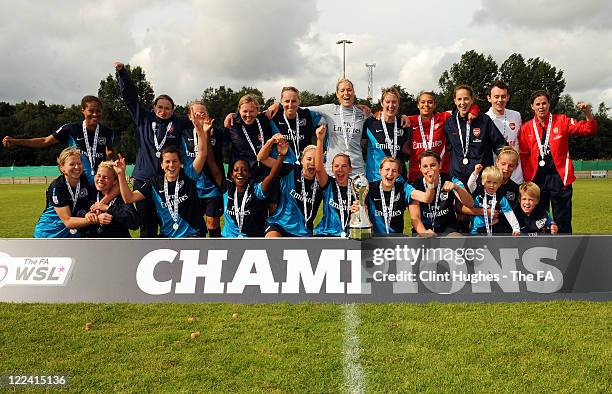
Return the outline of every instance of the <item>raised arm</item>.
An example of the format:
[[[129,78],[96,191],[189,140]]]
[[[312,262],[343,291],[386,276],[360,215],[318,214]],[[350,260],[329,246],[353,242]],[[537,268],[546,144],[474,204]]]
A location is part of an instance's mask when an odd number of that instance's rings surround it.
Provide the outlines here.
[[[149,111],[139,102],[137,90],[128,72],[123,63],[119,62],[115,62],[113,65],[115,69],[121,96],[134,121],[138,125],[143,120],[145,115]]]
[[[315,170],[316,178],[322,188],[327,185],[329,177],[325,169],[324,156],[324,146],[325,138],[327,127],[326,125],[321,125],[315,130],[317,141],[315,155]]]
[[[470,193],[472,193],[476,190],[477,186],[477,180],[479,175],[483,168],[482,163],[481,165],[480,163],[475,165],[475,168],[473,172],[470,176],[468,180],[468,188]]]
[[[261,186],[264,193],[267,193],[268,190],[273,181],[276,179],[280,172],[284,159],[287,154],[289,145],[287,141],[283,138],[277,143],[278,157],[274,162],[270,172],[264,179]]]
[[[569,134],[574,135],[586,136],[594,134],[597,132],[597,123],[592,113],[591,106],[584,102],[579,102],[577,105],[578,109],[584,114],[586,120],[582,121],[577,121],[572,118],[569,123]]]
[[[257,155],[257,160],[268,168],[272,168],[277,160],[271,157],[270,154],[274,145],[278,143],[282,140],[284,140],[284,136],[278,132],[271,138],[267,140],[260,150]]]
[[[204,165],[207,161],[208,153],[208,148],[210,145],[210,138],[212,131],[212,126],[214,119],[201,117],[204,115],[196,113],[194,119],[194,124],[198,138],[197,153],[192,165],[198,175],[202,172]]]
[[[437,185],[439,181],[439,172],[437,175],[434,170],[430,170],[424,177],[425,183],[425,191],[421,191],[413,188],[407,181],[405,184],[405,189],[406,193],[410,199],[429,204],[434,200],[436,192]]]
[[[145,196],[139,191],[131,191],[128,184],[125,171],[126,167],[125,158],[120,155],[118,159],[115,163],[114,168],[117,174],[121,196],[126,204],[130,204],[145,199]]]
[[[2,141],[4,146],[8,148],[12,147],[16,145],[21,146],[32,148],[44,148],[48,147],[57,143],[59,141],[52,135],[45,137],[41,137],[25,139],[14,138],[10,136],[5,136]]]

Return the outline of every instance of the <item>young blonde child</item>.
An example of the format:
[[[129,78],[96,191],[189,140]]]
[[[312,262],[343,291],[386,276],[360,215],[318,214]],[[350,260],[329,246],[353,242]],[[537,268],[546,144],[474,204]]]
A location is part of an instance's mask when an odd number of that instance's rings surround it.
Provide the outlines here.
[[[471,214],[476,215],[471,219],[470,232],[472,234],[484,233],[491,235],[496,232],[493,225],[498,221],[495,215],[495,210],[500,210],[504,215],[512,230],[512,235],[520,235],[520,227],[512,208],[506,197],[497,193],[502,184],[503,178],[502,172],[498,167],[490,166],[483,170],[482,175],[482,193],[477,195],[474,200],[474,208],[482,208],[478,211],[472,210]]]
[[[545,209],[538,205],[540,198],[540,188],[534,182],[525,182],[519,187],[520,199],[520,209],[517,213],[517,219],[519,223],[521,233],[532,235],[536,235],[542,233],[547,233],[556,234],[558,230],[557,226],[552,220],[551,216]]]
[[[500,187],[497,191],[497,198],[501,199],[502,196],[506,198],[513,210],[515,214],[519,211],[519,185],[510,178],[519,164],[519,153],[513,148],[508,146],[501,149],[496,161],[495,166],[501,171],[503,176]],[[468,180],[468,188],[474,197],[483,193],[482,184],[478,184],[478,177],[482,169],[482,165],[478,164]],[[505,217],[506,215],[498,216],[499,212],[495,212],[494,215],[498,220],[493,229],[493,233],[499,233],[508,234],[512,233],[512,227]],[[476,208],[474,210],[477,215],[483,215],[482,209]]]

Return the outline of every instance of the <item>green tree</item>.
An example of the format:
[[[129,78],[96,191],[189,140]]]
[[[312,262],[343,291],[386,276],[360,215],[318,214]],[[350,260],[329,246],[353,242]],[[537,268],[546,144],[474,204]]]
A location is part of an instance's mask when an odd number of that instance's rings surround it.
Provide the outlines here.
[[[488,86],[498,77],[498,66],[491,56],[486,56],[473,50],[470,50],[461,55],[460,61],[452,65],[450,69],[443,72],[439,80],[439,85],[442,90],[440,99],[438,103],[438,108],[454,108],[453,91],[457,85],[464,84],[471,86],[474,91],[475,98],[475,102],[483,109],[488,107],[486,99]]]
[[[551,96],[551,109],[556,112],[563,112],[557,110],[556,107],[560,97],[565,88],[566,83],[563,77],[563,71],[557,69],[539,58],[531,58],[525,61],[522,55],[514,53],[508,57],[501,66],[499,78],[509,85],[511,93],[510,101],[508,107],[520,112],[524,120],[530,119],[534,116],[530,104],[530,98],[532,93],[537,90],[546,90]]]
[[[63,124],[75,121],[82,119],[78,112],[73,112],[72,116],[62,116],[66,109],[61,105],[47,105],[43,100],[36,103],[29,103],[24,101],[15,105],[14,112],[10,115],[11,119],[6,122],[11,125],[12,129],[2,133],[5,135],[10,135],[17,138],[24,138],[45,137],[51,134],[59,127]],[[47,149],[33,149],[17,146],[7,150],[5,160],[18,166],[29,165],[53,165],[59,153],[65,146],[59,144]]]
[[[114,73],[108,75],[105,79],[100,81],[100,86],[98,90],[98,96],[103,104],[103,123],[115,131],[115,151],[122,153],[128,162],[134,162],[136,149],[136,127],[121,97],[119,87],[118,81]],[[130,74],[138,93],[139,100],[147,107],[151,107],[154,99],[154,92],[150,83],[146,79],[145,71],[139,66],[132,68],[127,64],[126,68]]]
[[[211,117],[222,122],[225,117],[228,113],[235,112],[238,100],[234,98],[236,94],[231,88],[227,88],[223,85],[218,88],[214,88],[210,87],[204,90],[202,94],[202,99],[206,104],[208,110]]]
[[[554,112],[561,113],[573,118],[580,118],[581,112],[576,106],[574,100],[570,94],[562,94],[558,101]]]

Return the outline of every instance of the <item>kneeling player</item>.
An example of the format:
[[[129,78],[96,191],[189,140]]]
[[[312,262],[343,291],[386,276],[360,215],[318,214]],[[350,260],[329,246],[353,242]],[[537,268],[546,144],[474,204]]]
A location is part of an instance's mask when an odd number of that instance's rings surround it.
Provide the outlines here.
[[[428,188],[424,191],[415,189],[411,184],[398,182],[402,166],[399,160],[391,157],[386,157],[381,160],[379,171],[380,180],[374,182],[370,182],[366,202],[368,209],[369,217],[373,227],[373,234],[381,236],[390,234],[403,235],[404,227],[404,213],[411,199],[430,204],[433,200],[435,192],[434,188]],[[431,170],[428,174],[424,175],[426,184],[432,184],[437,183],[437,179],[434,179],[434,172]]]
[[[423,203],[415,200],[411,201],[409,208],[412,220],[413,234],[428,237],[440,235],[461,235],[456,215],[456,210],[460,205],[473,207],[473,199],[464,187],[462,182],[445,174],[440,174],[440,156],[434,151],[428,150],[420,154],[419,161],[420,169],[423,176],[416,181],[413,185],[415,189],[423,191],[430,189],[435,189],[435,196],[432,203]],[[437,183],[428,183],[425,176],[433,172],[434,179],[438,179]]]
[[[551,216],[542,206],[538,205],[540,198],[540,189],[534,182],[525,182],[519,187],[520,199],[520,210],[517,214],[517,218],[520,225],[520,231],[524,234],[535,235],[545,233],[557,234],[558,229],[556,224],[552,220]]]
[[[92,193],[90,185],[83,171],[80,149],[75,148],[66,148],[60,154],[57,160],[58,166],[62,174],[51,183],[46,193],[47,205],[35,227],[34,238],[60,238],[81,237],[83,233],[78,230],[96,222],[95,214],[88,212],[92,202]]]
[[[281,137],[277,144],[278,155],[268,175],[260,182],[254,179],[249,162],[244,159],[238,159],[233,163],[230,174],[230,179],[224,178],[220,169],[212,157],[208,158],[207,164],[211,170],[215,181],[224,194],[224,224],[221,235],[225,238],[264,237],[264,225],[268,210],[266,197],[279,173],[289,147],[287,141]]]

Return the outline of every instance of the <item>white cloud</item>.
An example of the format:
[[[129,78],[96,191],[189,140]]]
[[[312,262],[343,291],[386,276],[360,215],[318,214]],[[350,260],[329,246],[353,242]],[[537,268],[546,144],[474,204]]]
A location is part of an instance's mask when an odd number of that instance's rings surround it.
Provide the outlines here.
[[[495,0],[493,1],[482,1],[482,7],[474,14],[473,23],[486,23],[502,25],[511,29],[521,27],[536,30],[547,28],[563,30],[574,29],[597,29],[610,30],[610,18],[612,14],[612,2],[604,0],[561,1],[555,0],[532,0],[528,2],[522,2],[510,0]]]
[[[593,102],[604,100],[611,103],[612,34],[607,21],[612,13],[612,3],[595,0],[577,3],[542,1],[527,3],[468,0],[460,3],[449,1],[416,4],[390,1],[383,6],[364,0],[332,2],[265,0],[259,2],[195,0],[169,4],[160,0],[99,0],[95,2],[50,2],[0,0],[0,7],[5,17],[0,25],[0,51],[3,55],[4,73],[0,74],[0,101],[44,100],[50,103],[76,104],[83,95],[97,92],[100,81],[113,71],[112,62],[117,60],[142,66],[157,93],[168,93],[180,103],[199,96],[205,88],[223,85],[236,89],[245,86],[256,86],[267,96],[277,96],[282,86],[292,84],[300,89],[322,94],[333,90],[341,71],[341,47],[334,43],[340,38],[351,39],[355,43],[347,46],[347,76],[354,81],[358,96],[367,95],[367,62],[377,63],[374,72],[375,97],[383,86],[400,84],[413,94],[423,89],[438,89],[439,75],[469,49],[493,56],[500,65],[513,51],[527,57],[539,57],[564,71],[569,93]]]

